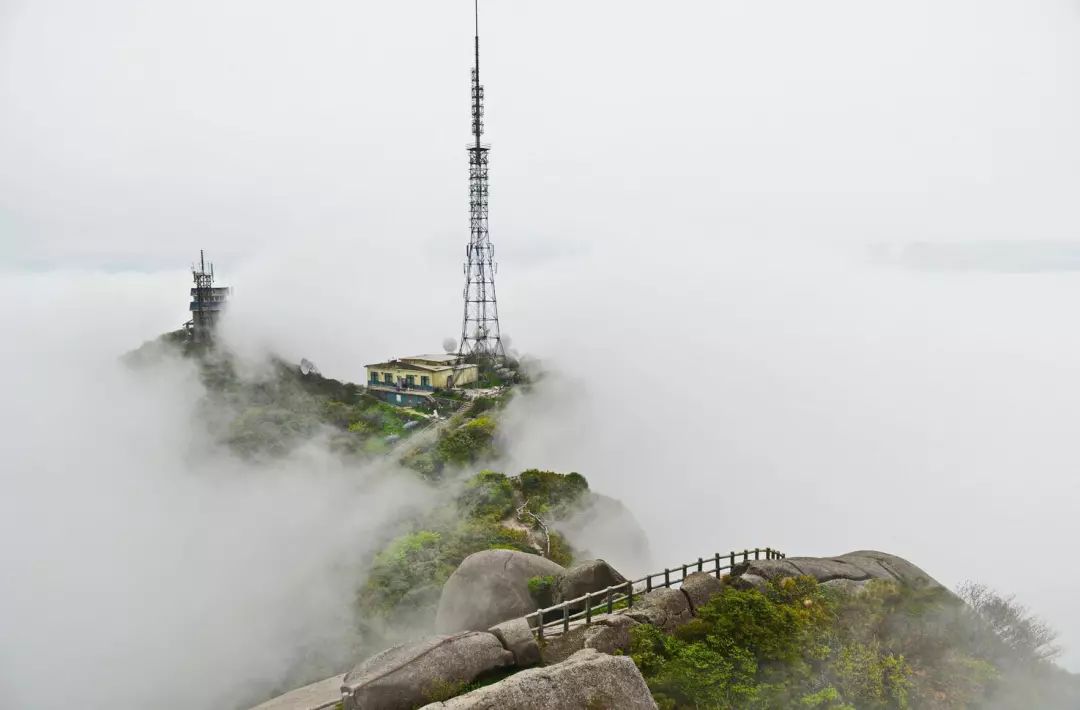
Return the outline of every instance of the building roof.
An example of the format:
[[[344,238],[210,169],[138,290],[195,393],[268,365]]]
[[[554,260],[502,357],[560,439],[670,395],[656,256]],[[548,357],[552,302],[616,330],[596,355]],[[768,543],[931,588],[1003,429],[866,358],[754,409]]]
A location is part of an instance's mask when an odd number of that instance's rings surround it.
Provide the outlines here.
[[[437,368],[398,361],[389,361],[387,362],[369,364],[364,367],[368,368],[389,369],[396,369],[422,371],[426,372],[436,370]]]
[[[366,365],[367,368],[397,369],[430,372],[434,372],[453,369],[466,369],[477,366],[474,364],[455,364],[451,362],[443,364],[428,364],[412,361],[422,358],[406,358],[385,362]]]
[[[411,361],[419,360],[423,361],[441,363],[455,363],[458,359],[458,355],[451,353],[445,353],[441,354],[423,354],[401,358],[402,360]]]

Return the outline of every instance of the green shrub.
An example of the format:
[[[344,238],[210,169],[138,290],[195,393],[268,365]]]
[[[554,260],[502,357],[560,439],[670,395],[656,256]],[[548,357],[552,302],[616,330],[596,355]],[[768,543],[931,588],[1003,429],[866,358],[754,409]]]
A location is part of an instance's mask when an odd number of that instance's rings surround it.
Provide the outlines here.
[[[357,411],[352,407],[340,401],[327,401],[323,403],[321,417],[323,421],[335,427],[344,429],[349,427],[357,418]]]
[[[433,703],[446,701],[463,694],[466,690],[469,684],[464,681],[453,682],[442,679],[437,679],[430,684],[425,690],[423,694],[427,703]]]
[[[565,567],[569,567],[573,562],[575,557],[572,549],[569,543],[563,535],[554,531],[549,531],[548,538],[550,551],[548,555],[549,559]]]
[[[1080,682],[1043,659],[1054,633],[1037,622],[1017,626],[1026,639],[1022,644],[993,620],[1031,618],[1023,608],[1001,609],[1013,601],[979,590],[995,614],[989,623],[978,603],[973,611],[943,589],[915,590],[882,580],[870,581],[854,594],[825,590],[809,576],[770,584],[764,592],[727,588],[698,610],[698,617],[668,634],[646,624],[632,630],[631,656],[641,670],[660,707],[764,710],[768,708],[818,708],[825,710],[898,710],[919,708],[950,710],[977,707],[1080,707]]]
[[[347,429],[349,432],[361,434],[373,434],[376,430],[369,421],[359,419],[348,425]]]
[[[500,520],[514,513],[514,489],[508,478],[504,474],[485,470],[469,479],[462,492],[457,498],[458,508],[464,514],[470,517],[490,518]]]
[[[417,472],[424,478],[430,480],[434,480],[438,479],[443,469],[443,464],[436,457],[432,450],[425,448],[423,449],[412,449],[408,451],[400,461],[402,465]]]
[[[487,417],[481,416],[455,429],[443,433],[436,447],[436,456],[444,462],[454,464],[462,464],[474,462],[493,453],[492,445],[496,425],[494,420]]]
[[[528,587],[530,595],[539,608],[545,608],[553,605],[553,595],[554,589],[557,579],[554,575],[547,575],[543,576],[534,576],[528,580]]]
[[[466,556],[478,551],[492,549],[509,549],[532,553],[536,552],[529,543],[528,535],[524,531],[508,528],[493,522],[467,520],[457,525],[448,536],[445,548],[445,559],[449,567],[448,576]]]
[[[838,688],[845,697],[861,708],[908,708],[908,695],[911,685],[912,670],[903,657],[883,653],[878,642],[866,644],[855,642],[842,646],[831,668]]]
[[[276,406],[254,406],[246,409],[229,423],[224,439],[225,443],[238,453],[248,456],[264,453],[276,456],[286,455],[291,448],[304,439],[313,436],[319,429],[319,420],[310,414]]]
[[[390,447],[383,438],[372,438],[365,441],[363,448],[364,452],[371,455],[380,455],[386,453]]]
[[[440,530],[422,530],[395,538],[373,561],[369,576],[357,598],[361,614],[386,616],[395,608],[403,595],[410,590],[433,585],[441,585],[468,555],[487,549],[509,549],[534,553],[525,532],[504,527],[493,521],[485,520],[466,520]]]
[[[668,635],[648,625],[633,629],[631,655],[642,671],[659,705],[665,708],[742,708],[813,707],[837,709],[851,706],[870,710],[878,708],[907,708],[913,670],[904,659],[842,637],[835,626],[838,601],[824,593],[813,578],[803,577],[771,584],[765,593],[728,587],[699,610],[696,618]]]
[[[403,595],[411,589],[437,581],[444,571],[445,564],[442,558],[442,548],[445,541],[442,533],[428,530],[421,530],[396,539],[382,552],[375,557],[367,580],[360,596],[361,605],[369,610],[385,613],[394,607]]]
[[[529,501],[529,510],[538,514],[547,513],[558,516],[568,513],[576,503],[580,502],[588,489],[588,484],[585,478],[578,473],[560,474],[555,472],[532,469],[522,472],[517,478],[517,484],[523,497]]]
[[[469,417],[474,418],[492,409],[496,406],[497,402],[496,398],[482,396],[474,398],[473,404],[468,414]]]

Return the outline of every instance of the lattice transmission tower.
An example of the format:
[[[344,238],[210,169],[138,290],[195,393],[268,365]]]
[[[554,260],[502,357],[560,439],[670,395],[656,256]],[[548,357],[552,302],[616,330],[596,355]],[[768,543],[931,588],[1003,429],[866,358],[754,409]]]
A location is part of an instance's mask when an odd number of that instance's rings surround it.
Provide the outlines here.
[[[199,263],[192,265],[194,287],[190,289],[191,300],[189,308],[192,318],[185,325],[193,341],[204,343],[211,341],[220,316],[231,293],[231,288],[214,285],[215,277],[213,264],[206,262],[204,253],[201,249]]]
[[[484,89],[480,82],[479,61],[478,0],[474,0],[476,28],[474,39],[475,62],[472,72],[472,126],[473,140],[468,147],[470,186],[470,239],[466,249],[464,297],[464,314],[458,356],[461,360],[484,361],[495,361],[505,356],[501,338],[495,287],[496,264],[493,259],[494,249],[489,237],[488,225],[489,205],[488,174],[488,155],[491,147],[480,142],[484,127]]]

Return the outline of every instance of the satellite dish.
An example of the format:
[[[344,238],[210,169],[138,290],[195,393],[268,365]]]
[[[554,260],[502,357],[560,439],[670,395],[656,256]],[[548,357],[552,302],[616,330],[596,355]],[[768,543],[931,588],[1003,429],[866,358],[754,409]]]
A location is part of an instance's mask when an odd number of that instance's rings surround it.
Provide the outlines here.
[[[310,361],[302,358],[300,362],[300,372],[304,375],[314,374],[319,376],[320,372],[316,365]]]
[[[457,349],[457,343],[455,339],[447,337],[449,338],[444,339],[442,345],[445,353],[455,353]]]

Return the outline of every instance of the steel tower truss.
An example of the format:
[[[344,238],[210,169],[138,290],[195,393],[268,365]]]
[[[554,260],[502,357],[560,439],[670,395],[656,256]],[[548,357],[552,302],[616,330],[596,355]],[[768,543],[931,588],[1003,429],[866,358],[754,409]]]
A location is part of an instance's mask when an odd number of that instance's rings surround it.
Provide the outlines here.
[[[489,237],[488,223],[489,207],[488,174],[488,156],[490,147],[481,143],[484,125],[484,89],[480,82],[478,22],[477,16],[477,30],[474,38],[475,64],[472,70],[472,130],[474,141],[468,146],[470,186],[470,239],[466,249],[463,322],[458,354],[460,359],[474,361],[496,361],[505,355],[499,325],[495,285],[496,264],[493,259],[494,249]]]

